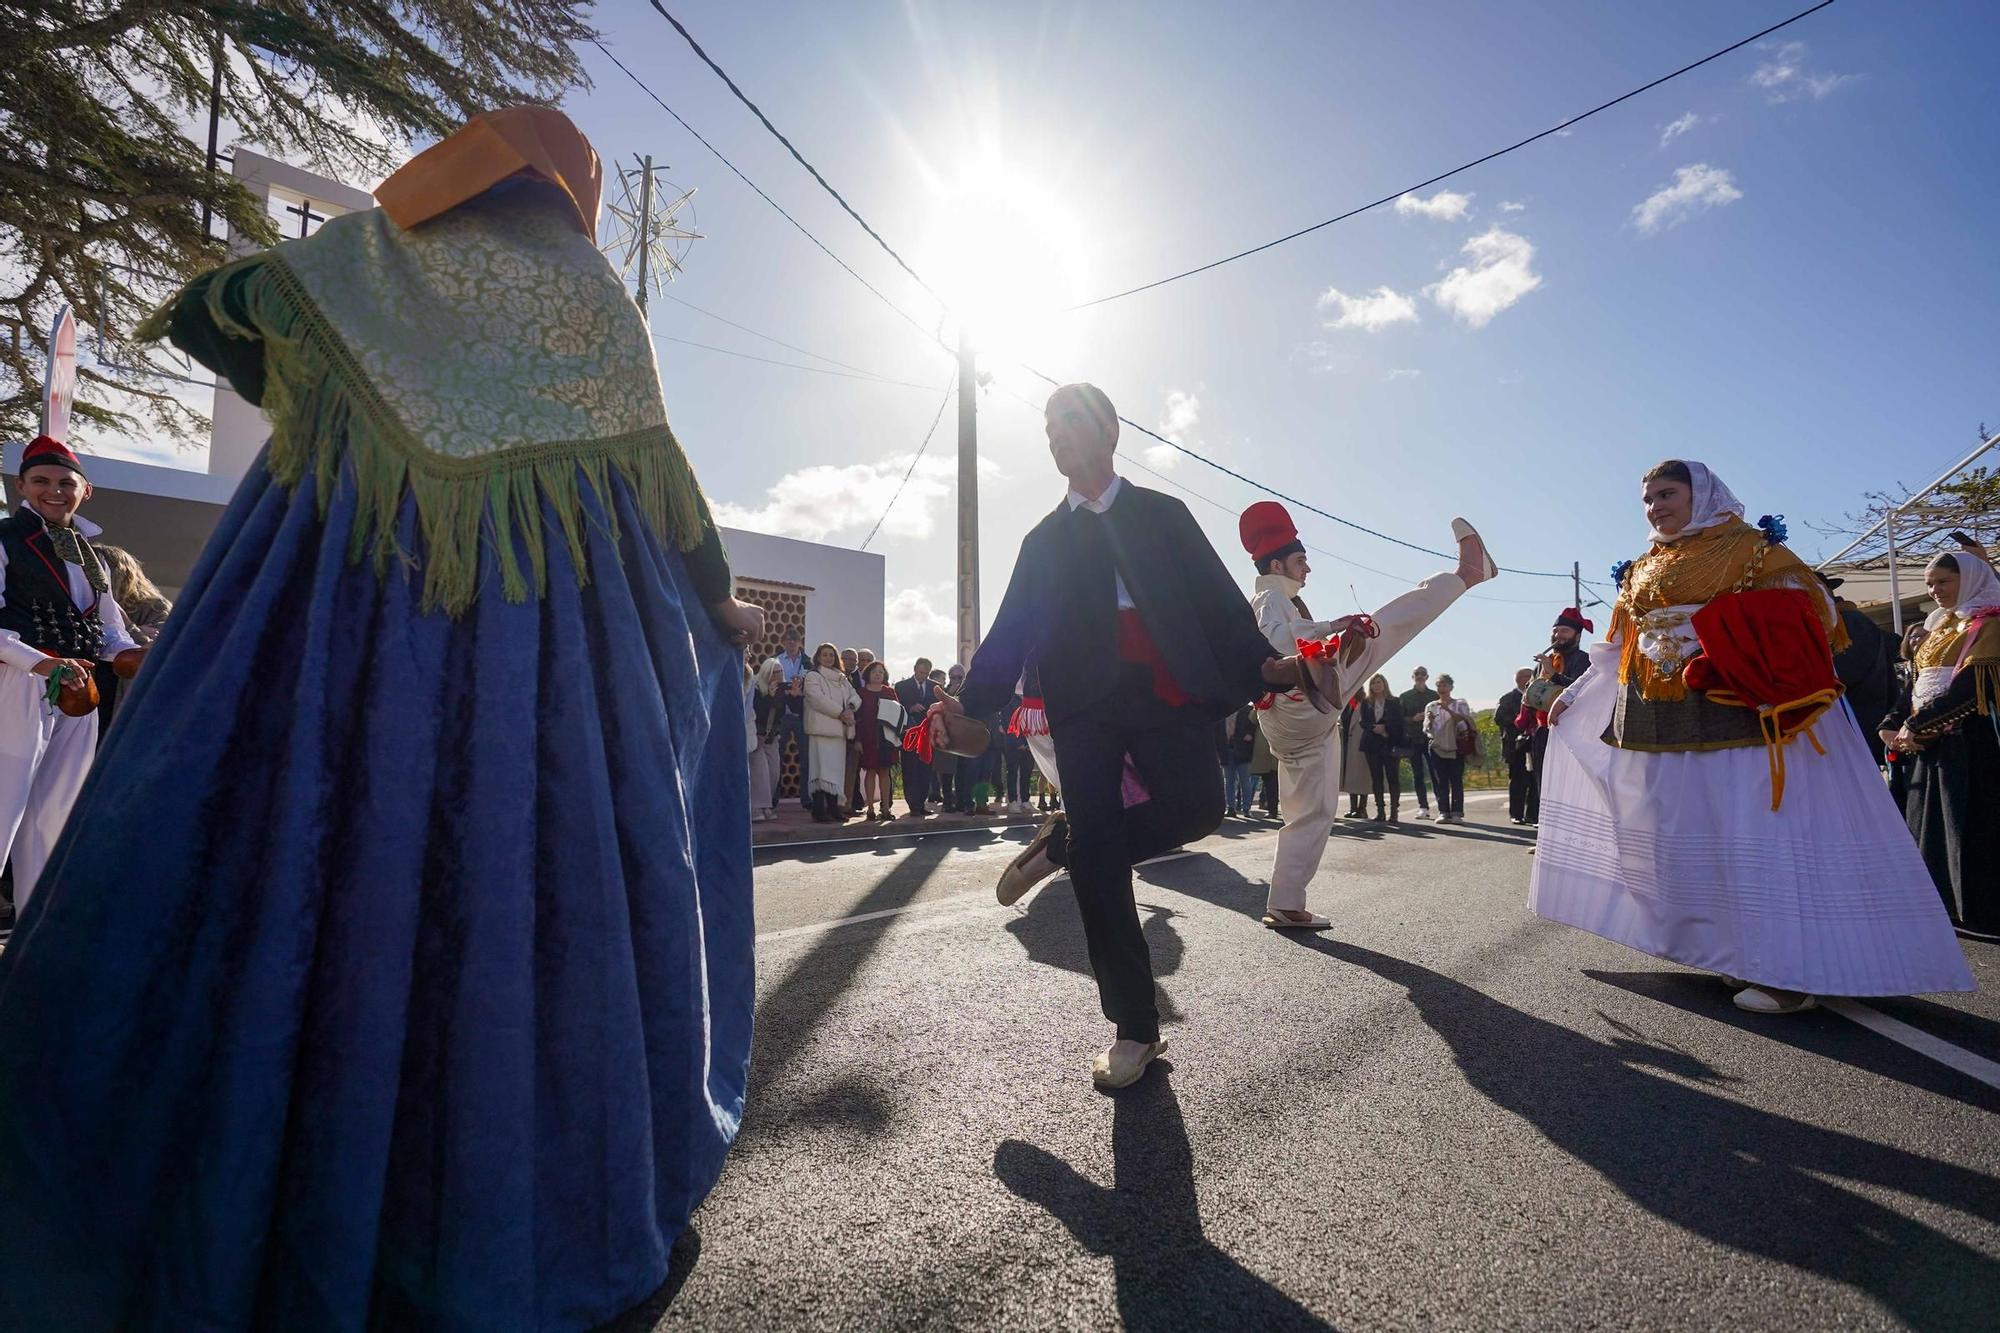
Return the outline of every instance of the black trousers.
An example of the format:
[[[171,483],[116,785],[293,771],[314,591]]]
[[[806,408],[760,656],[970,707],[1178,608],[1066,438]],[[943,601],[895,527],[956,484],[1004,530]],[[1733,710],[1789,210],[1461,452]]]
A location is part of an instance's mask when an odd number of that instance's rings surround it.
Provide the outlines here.
[[[1444,814],[1462,815],[1464,810],[1463,781],[1465,759],[1458,756],[1439,756],[1433,752],[1430,757],[1431,769],[1438,812]]]
[[[1517,741],[1508,750],[1509,796],[1509,818],[1519,822],[1529,818],[1531,779],[1528,762],[1528,749],[1524,743]]]
[[[933,771],[930,765],[911,752],[903,751],[900,756],[901,772],[905,799],[910,813],[920,815],[925,812],[925,804],[930,799]]]
[[[1539,823],[1540,790],[1545,763],[1548,740],[1547,727],[1537,728],[1531,743],[1532,765],[1527,790],[1525,819],[1530,823]]]
[[[1151,962],[1134,901],[1132,866],[1215,832],[1223,818],[1222,778],[1214,744],[1214,720],[1196,711],[1169,708],[1151,695],[1144,680],[1121,690],[1092,712],[1052,727],[1069,833],[1065,857],[1105,1018],[1115,1023],[1118,1038],[1151,1043],[1159,1038],[1159,1024]],[[1128,753],[1151,798],[1127,810],[1122,797],[1123,767]]]
[[[1382,750],[1369,751],[1366,756],[1370,772],[1373,794],[1380,809],[1386,790],[1390,801],[1399,807],[1401,791],[1401,763],[1385,746]]]

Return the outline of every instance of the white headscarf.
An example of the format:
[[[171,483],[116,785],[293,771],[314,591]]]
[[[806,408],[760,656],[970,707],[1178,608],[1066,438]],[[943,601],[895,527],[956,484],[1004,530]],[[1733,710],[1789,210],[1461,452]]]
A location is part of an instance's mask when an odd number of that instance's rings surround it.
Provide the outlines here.
[[[1733,518],[1742,519],[1745,515],[1744,507],[1724,483],[1704,464],[1690,460],[1684,460],[1690,474],[1693,503],[1691,519],[1679,532],[1670,536],[1653,529],[1649,536],[1654,543],[1671,543],[1703,530],[1717,526]]]
[[[1935,629],[1953,616],[1968,618],[1976,613],[2000,608],[2000,579],[1989,563],[1966,551],[1949,552],[1960,570],[1959,594],[1955,606],[1948,608],[1941,607],[1930,614],[1925,621],[1926,628]]]

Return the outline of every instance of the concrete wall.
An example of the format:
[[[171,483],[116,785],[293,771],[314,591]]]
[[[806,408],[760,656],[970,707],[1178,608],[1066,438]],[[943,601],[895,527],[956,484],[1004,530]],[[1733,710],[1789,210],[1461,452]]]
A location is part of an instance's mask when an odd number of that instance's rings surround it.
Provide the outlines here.
[[[806,591],[806,646],[829,640],[840,647],[868,648],[880,655],[885,635],[885,563],[882,555],[725,527],[721,532],[735,577],[742,580],[796,585]]]

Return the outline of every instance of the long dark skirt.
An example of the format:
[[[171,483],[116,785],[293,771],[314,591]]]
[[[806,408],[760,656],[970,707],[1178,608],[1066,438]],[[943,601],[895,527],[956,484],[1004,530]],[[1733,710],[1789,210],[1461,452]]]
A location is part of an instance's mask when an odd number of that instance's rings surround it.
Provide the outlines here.
[[[754,994],[741,661],[706,620],[678,554],[654,540],[627,492],[613,491],[621,537],[589,501],[590,582],[580,587],[563,542],[550,541],[547,596],[510,605],[489,566],[478,601],[459,619],[419,612],[414,582],[347,561],[354,492],[344,480],[322,519],[311,481],[289,496],[256,467],[237,494],[116,723],[0,967],[0,1328],[24,1330],[565,1330],[592,1327],[640,1301],[664,1279],[669,1248],[718,1173],[743,1108]]]
[[[1994,736],[1994,718],[1973,716],[1955,733],[1940,738],[1914,757],[1905,808],[1908,822],[1953,922],[1969,930],[2000,935],[2000,743]]]

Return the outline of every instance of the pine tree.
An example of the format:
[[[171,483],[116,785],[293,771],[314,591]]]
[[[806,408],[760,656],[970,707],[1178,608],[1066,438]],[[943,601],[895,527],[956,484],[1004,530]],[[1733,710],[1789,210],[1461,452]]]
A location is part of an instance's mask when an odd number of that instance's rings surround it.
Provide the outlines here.
[[[229,257],[204,217],[210,213],[236,237],[268,244],[276,232],[257,200],[224,169],[208,170],[206,134],[212,89],[238,140],[328,175],[367,179],[393,169],[407,141],[444,134],[477,111],[526,102],[551,103],[585,79],[571,44],[591,38],[583,0],[243,0],[197,4],[189,0],[0,0],[0,30],[7,32],[0,84],[0,437],[24,438],[36,428],[47,325],[62,302],[71,305],[87,340],[102,338],[115,367],[142,367],[148,353],[130,342],[130,330],[179,284]],[[207,425],[156,376],[135,369],[85,369],[79,371],[72,438],[108,435],[144,422],[171,438],[193,441]]]

